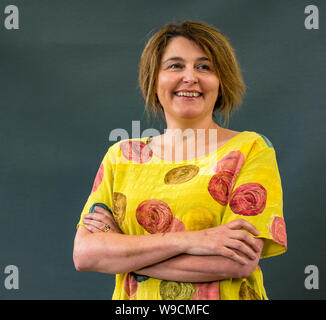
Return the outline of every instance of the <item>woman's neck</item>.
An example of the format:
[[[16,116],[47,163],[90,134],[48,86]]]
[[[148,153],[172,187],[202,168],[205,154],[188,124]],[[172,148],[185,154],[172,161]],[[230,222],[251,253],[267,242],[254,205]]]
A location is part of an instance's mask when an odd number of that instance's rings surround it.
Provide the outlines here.
[[[160,158],[189,158],[193,158],[207,154],[217,149],[218,137],[222,129],[213,121],[205,125],[196,123],[196,126],[184,126],[181,128],[168,122],[168,127],[164,130],[164,134],[156,138],[152,145],[160,153],[165,155]]]
[[[211,119],[210,121],[206,121],[184,124],[186,123],[168,122],[167,127],[164,131],[163,136],[167,138],[173,137],[178,141],[183,141],[187,140],[189,142],[197,142],[206,144],[208,137],[211,136],[217,135],[221,128]],[[205,141],[204,143],[203,138]]]
[[[207,130],[212,129],[217,129],[219,126],[214,122],[212,118],[205,118],[198,120],[197,118],[196,120],[190,119],[184,119],[181,121],[179,121],[175,119],[166,119],[167,127],[166,131],[171,131],[175,130],[184,132],[183,131],[191,129],[195,131],[198,129],[203,129]]]

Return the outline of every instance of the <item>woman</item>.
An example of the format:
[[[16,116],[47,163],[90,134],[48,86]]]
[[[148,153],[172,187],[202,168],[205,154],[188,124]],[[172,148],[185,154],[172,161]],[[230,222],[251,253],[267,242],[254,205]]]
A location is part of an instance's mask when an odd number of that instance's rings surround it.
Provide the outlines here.
[[[164,26],[148,41],[140,61],[139,80],[146,106],[156,113],[162,112],[168,129],[160,136],[123,140],[110,147],[101,164],[95,179],[92,191],[83,209],[75,239],[74,262],[77,270],[116,274],[116,286],[112,299],[189,299],[267,299],[262,280],[262,272],[258,265],[259,259],[286,252],[286,234],[282,208],[282,190],[274,148],[266,137],[251,131],[238,132],[224,128],[214,123],[213,116],[217,111],[227,120],[235,105],[239,105],[244,91],[244,86],[234,52],[227,39],[216,29],[204,23],[189,21]]]

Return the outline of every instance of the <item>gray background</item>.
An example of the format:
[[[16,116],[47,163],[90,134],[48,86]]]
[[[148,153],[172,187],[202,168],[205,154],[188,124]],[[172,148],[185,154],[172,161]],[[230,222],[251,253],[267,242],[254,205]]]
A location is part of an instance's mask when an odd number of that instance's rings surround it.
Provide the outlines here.
[[[229,128],[238,131],[248,130],[262,133],[270,139],[275,147],[284,191],[284,211],[288,235],[288,253],[261,261],[268,296],[272,299],[326,299],[326,260],[324,244],[326,217],[323,204],[324,197],[325,117],[325,70],[326,36],[324,22],[326,3],[322,1],[201,0],[197,1],[136,1],[31,0],[27,1],[0,1],[0,139],[1,147],[0,170],[0,299],[111,299],[114,286],[114,276],[94,273],[79,273],[75,271],[72,259],[73,239],[81,210],[89,194],[99,164],[108,147],[114,143],[108,139],[111,129],[124,128],[131,134],[132,119],[141,121],[141,130],[152,127],[162,131],[164,127],[160,121],[147,122],[137,80],[138,60],[150,32],[171,21],[186,19],[200,20],[212,24],[230,38],[242,67],[247,93],[241,110],[232,116]],[[20,30],[6,30],[3,24],[5,18],[4,9],[7,4],[16,4],[20,11]],[[3,284],[5,279],[4,268],[10,264],[18,266],[20,273],[19,290],[6,290]],[[306,30],[304,8],[311,3],[319,7],[320,30]],[[304,288],[305,267],[312,264],[319,268],[319,290],[308,290]]]

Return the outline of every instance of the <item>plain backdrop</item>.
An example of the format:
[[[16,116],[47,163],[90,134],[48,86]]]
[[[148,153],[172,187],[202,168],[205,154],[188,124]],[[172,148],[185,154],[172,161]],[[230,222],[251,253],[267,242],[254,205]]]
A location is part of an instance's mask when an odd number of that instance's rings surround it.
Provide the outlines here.
[[[162,121],[147,121],[137,80],[138,64],[143,47],[153,32],[168,22],[189,19],[202,21],[217,27],[229,38],[236,52],[247,88],[247,92],[241,109],[231,117],[229,128],[238,131],[245,130],[259,132],[269,138],[275,147],[284,192],[284,212],[288,236],[288,250],[286,254],[261,261],[266,290],[270,299],[326,299],[325,206],[325,131],[326,36],[324,22],[326,7],[325,1],[281,0],[270,1],[250,0],[151,1],[63,0],[0,1],[0,205],[0,299],[111,299],[115,276],[95,273],[80,273],[75,271],[72,258],[73,241],[80,214],[90,192],[99,164],[107,150],[114,142],[109,140],[109,133],[116,128],[124,128],[131,136],[132,121],[140,121],[142,131],[148,128],[165,129]],[[8,30],[4,27],[5,7],[14,3],[19,9],[19,30]],[[16,265],[19,270],[19,290],[6,290],[4,286],[5,275],[4,270],[7,265]],[[319,30],[307,30],[304,25],[306,5],[319,6]],[[319,268],[319,290],[307,290],[303,284],[307,275],[303,272],[309,264]]]

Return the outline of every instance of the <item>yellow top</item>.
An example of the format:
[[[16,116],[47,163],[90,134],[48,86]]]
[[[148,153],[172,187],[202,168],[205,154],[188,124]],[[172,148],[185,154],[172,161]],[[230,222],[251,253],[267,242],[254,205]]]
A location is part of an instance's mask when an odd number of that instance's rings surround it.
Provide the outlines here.
[[[245,219],[255,226],[260,233],[259,237],[265,239],[261,259],[284,253],[287,247],[286,231],[283,216],[283,202],[282,189],[275,151],[270,141],[264,136],[255,132],[243,131],[231,139],[221,147],[205,156],[191,160],[179,161],[166,161],[157,157],[149,147],[147,138],[123,140],[113,144],[105,155],[97,174],[89,197],[83,209],[79,223],[83,226],[82,219],[84,214],[92,211],[95,203],[110,209],[124,234],[141,235],[168,232],[199,230],[221,225],[240,218]],[[257,266],[254,272],[247,278],[239,279],[233,278],[207,283],[185,283],[156,279],[131,273],[117,274],[113,300],[125,299],[152,300],[210,300],[267,299],[264,287],[261,269]]]

